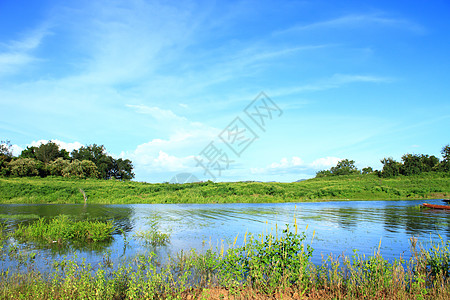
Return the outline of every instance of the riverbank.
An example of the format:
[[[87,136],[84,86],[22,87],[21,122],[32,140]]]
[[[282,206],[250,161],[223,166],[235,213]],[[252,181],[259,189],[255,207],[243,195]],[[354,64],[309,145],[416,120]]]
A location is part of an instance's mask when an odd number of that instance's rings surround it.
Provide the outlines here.
[[[84,203],[86,195],[86,203],[111,204],[167,203],[263,203],[344,200],[385,200],[441,198],[450,196],[450,173],[425,173],[415,176],[388,178],[380,178],[374,175],[356,175],[315,178],[294,183],[258,182],[246,182],[218,183],[210,182],[179,184],[170,184],[166,183],[156,184],[128,181],[89,179],[73,179],[58,177],[0,178],[0,203]]]
[[[305,234],[287,229],[282,234],[275,236],[271,234],[254,236],[248,234],[242,247],[232,247],[227,251],[210,249],[204,253],[199,253],[194,250],[183,252],[170,259],[168,263],[160,267],[154,254],[140,255],[116,266],[105,256],[103,262],[95,266],[74,260],[66,259],[51,262],[52,270],[48,272],[41,272],[34,267],[34,263],[39,257],[31,254],[1,246],[0,258],[20,260],[19,267],[5,270],[0,273],[0,299],[204,299],[421,299],[446,299],[450,298],[449,270],[450,244],[442,240],[425,251],[411,239],[411,258],[406,261],[401,257],[391,263],[376,252],[371,256],[360,255],[356,252],[351,256],[330,256],[323,258],[321,265],[312,264],[310,260],[313,250],[310,245],[305,243]]]

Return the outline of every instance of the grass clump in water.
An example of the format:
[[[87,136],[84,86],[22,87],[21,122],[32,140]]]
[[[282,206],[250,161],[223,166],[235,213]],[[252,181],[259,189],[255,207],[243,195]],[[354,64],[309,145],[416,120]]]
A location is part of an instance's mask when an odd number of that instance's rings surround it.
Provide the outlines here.
[[[20,224],[13,234],[14,237],[21,240],[28,240],[52,243],[62,243],[71,241],[84,242],[97,242],[106,241],[112,238],[112,234],[114,229],[112,222],[108,221],[107,222],[83,220],[81,221],[73,221],[66,215],[60,215],[57,217],[49,220],[45,218],[41,218],[34,222],[26,225]]]
[[[144,242],[144,244],[154,246],[152,247],[158,246],[162,246],[166,245],[171,242],[170,241],[170,234],[168,233],[163,233],[159,231],[157,221],[154,220],[150,222],[150,229],[148,230],[137,232],[133,236],[140,240]]]

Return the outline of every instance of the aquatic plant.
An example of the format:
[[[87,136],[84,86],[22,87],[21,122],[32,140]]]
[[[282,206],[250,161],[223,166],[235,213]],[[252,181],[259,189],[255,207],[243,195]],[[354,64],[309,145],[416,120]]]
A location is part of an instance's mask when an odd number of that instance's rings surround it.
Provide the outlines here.
[[[154,247],[157,246],[163,246],[169,243],[170,241],[170,234],[168,233],[163,233],[159,231],[157,221],[153,220],[149,222],[150,228],[151,229],[136,232],[133,236],[138,239],[144,242],[144,244],[150,245]]]
[[[13,234],[14,237],[21,240],[31,240],[40,242],[55,243],[61,243],[70,241],[93,242],[105,241],[111,239],[114,228],[111,221],[106,222],[85,220],[79,221],[74,221],[66,215],[60,215],[51,219],[41,218],[29,224],[19,224],[17,229]]]

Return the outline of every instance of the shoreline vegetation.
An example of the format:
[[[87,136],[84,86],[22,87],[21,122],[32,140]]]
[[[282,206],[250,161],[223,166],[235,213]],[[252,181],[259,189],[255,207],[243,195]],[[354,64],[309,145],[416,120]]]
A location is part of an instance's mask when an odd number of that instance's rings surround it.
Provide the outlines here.
[[[380,255],[378,250],[371,256],[360,255],[356,250],[351,256],[338,256],[330,255],[323,258],[321,264],[315,265],[310,259],[314,250],[306,241],[306,233],[297,233],[297,228],[291,230],[288,226],[281,234],[268,233],[255,236],[246,233],[243,246],[232,245],[227,251],[211,248],[201,253],[193,250],[179,253],[173,257],[169,257],[169,263],[160,266],[154,253],[134,257],[115,265],[106,256],[100,264],[92,266],[83,261],[78,261],[76,257],[53,262],[49,271],[41,272],[35,268],[35,261],[40,258],[34,253],[23,253],[17,249],[9,249],[2,244],[0,259],[20,259],[20,266],[9,268],[0,272],[0,299],[197,299],[416,299],[448,299],[450,295],[449,275],[450,243],[440,240],[427,249],[422,248],[415,239],[411,239],[411,256],[407,259],[400,257],[391,263]],[[0,245],[5,240],[0,239]]]
[[[7,204],[33,203],[40,204],[56,203],[61,204],[84,204],[86,195],[88,204],[137,204],[144,203],[155,204],[172,203],[176,204],[187,203],[257,203],[302,202],[340,200],[396,200],[435,199],[448,198],[450,194],[450,172],[431,172],[417,175],[382,178],[374,174],[360,174],[320,177],[292,183],[262,182],[221,182],[217,183],[209,181],[196,183],[174,184],[165,183],[157,184],[130,181],[94,179],[89,178],[85,179],[57,177],[0,177],[0,203]]]

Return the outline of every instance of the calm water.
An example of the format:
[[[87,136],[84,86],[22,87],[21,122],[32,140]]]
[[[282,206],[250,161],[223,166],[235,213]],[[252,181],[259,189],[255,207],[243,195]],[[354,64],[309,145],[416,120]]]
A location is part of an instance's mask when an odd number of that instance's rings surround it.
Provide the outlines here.
[[[358,201],[307,203],[255,204],[190,204],[178,205],[174,204],[154,205],[149,204],[125,205],[0,205],[0,214],[32,214],[40,216],[55,216],[59,214],[75,215],[82,218],[93,217],[100,217],[113,220],[117,228],[113,241],[100,245],[80,245],[69,248],[53,248],[30,244],[19,244],[12,239],[7,240],[9,244],[15,244],[24,251],[38,252],[38,263],[45,267],[50,259],[57,259],[64,255],[71,257],[76,250],[78,259],[83,258],[94,265],[102,261],[105,253],[109,253],[113,261],[118,261],[151,251],[155,252],[162,262],[167,255],[194,248],[202,252],[210,247],[228,246],[238,235],[237,244],[241,243],[246,232],[256,234],[284,229],[287,223],[293,225],[296,218],[299,230],[306,230],[309,244],[315,231],[311,246],[314,248],[313,262],[320,263],[322,254],[352,254],[353,248],[364,254],[372,254],[376,251],[381,240],[381,254],[386,258],[391,259],[409,255],[410,237],[416,237],[425,247],[433,240],[438,240],[440,235],[446,241],[450,236],[450,212],[430,210],[421,211],[413,208],[425,201]],[[170,245],[154,248],[135,238],[135,234],[149,229],[152,222],[156,224],[161,232],[170,233]],[[20,222],[31,222],[26,219],[0,219],[11,231]],[[440,200],[427,200],[428,203],[442,204]],[[4,261],[1,268],[8,266],[12,262]]]

